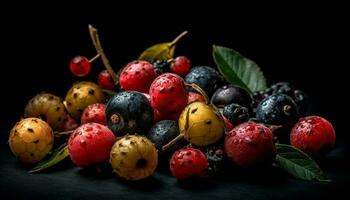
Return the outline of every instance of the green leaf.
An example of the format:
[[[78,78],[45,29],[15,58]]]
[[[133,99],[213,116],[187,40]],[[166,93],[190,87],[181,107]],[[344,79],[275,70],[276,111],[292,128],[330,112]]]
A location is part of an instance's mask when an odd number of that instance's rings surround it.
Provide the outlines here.
[[[152,46],[148,48],[139,56],[139,60],[153,61],[156,60],[168,60],[174,57],[174,54],[177,42],[184,36],[189,32],[185,31],[184,31],[171,42],[160,43]]]
[[[54,151],[48,159],[43,161],[39,163],[33,168],[28,172],[31,173],[38,172],[53,166],[61,161],[65,158],[69,156],[68,148],[67,143],[64,143],[56,149]]]
[[[139,60],[153,61],[154,60],[167,60],[171,58],[173,58],[176,45],[170,46],[171,44],[171,42],[167,42],[169,43],[163,43],[157,44],[148,48],[140,55]]]
[[[255,62],[244,57],[240,54],[232,49],[224,47],[213,45],[213,54],[214,60],[220,72],[225,78],[229,82],[236,85],[240,86],[245,89],[250,93],[262,90],[266,88],[266,80],[262,72],[259,67]]]
[[[282,169],[297,178],[304,180],[308,180],[310,181],[315,180],[323,182],[329,182],[331,181],[322,171],[315,161],[302,151],[297,149],[290,145],[282,144],[276,144],[277,152],[276,159],[274,165]]]

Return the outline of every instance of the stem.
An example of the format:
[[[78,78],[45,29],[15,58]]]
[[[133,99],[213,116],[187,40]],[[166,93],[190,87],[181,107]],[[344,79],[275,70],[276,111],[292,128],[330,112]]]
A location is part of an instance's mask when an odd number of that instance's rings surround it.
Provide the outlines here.
[[[96,28],[95,28],[91,25],[89,25],[89,30],[91,38],[97,52],[101,57],[103,63],[107,70],[111,75],[111,76],[115,83],[116,83],[119,81],[119,77],[117,75],[114,71],[110,64],[108,59],[105,54],[100,42],[98,32]]]
[[[198,92],[204,97],[206,104],[210,103],[209,102],[209,98],[203,89],[197,85],[193,83],[191,84],[185,84],[190,87],[191,87]]]
[[[179,135],[167,144],[162,147],[163,152],[164,151],[166,150],[172,146],[184,137],[184,133],[180,133]]]
[[[103,89],[101,90],[109,95],[114,95],[117,93],[111,90]]]
[[[98,54],[97,55],[89,60],[90,64],[91,63],[93,62],[101,56],[102,55]]]
[[[175,45],[176,45],[178,41],[188,33],[188,31],[185,31],[183,32],[179,35],[170,43],[169,48],[169,49]]]
[[[71,131],[56,132],[54,132],[54,136],[57,137],[61,137],[63,135],[67,135],[71,134],[74,130],[69,130]]]

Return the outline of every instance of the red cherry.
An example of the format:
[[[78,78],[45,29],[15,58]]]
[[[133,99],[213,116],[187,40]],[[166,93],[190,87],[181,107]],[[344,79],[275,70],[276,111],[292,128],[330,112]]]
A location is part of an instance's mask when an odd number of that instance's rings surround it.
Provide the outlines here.
[[[187,74],[189,72],[190,68],[190,61],[187,57],[183,56],[178,56],[180,57],[175,58],[170,67],[172,72],[177,74],[181,76],[183,76]]]
[[[115,85],[113,80],[110,74],[107,70],[103,70],[103,72],[102,70],[98,76],[98,84],[102,89],[113,90],[114,86]]]
[[[79,77],[81,77],[85,76],[90,72],[91,68],[90,62],[89,61],[86,57],[82,56],[77,56],[73,58],[70,63],[70,69],[73,74]]]

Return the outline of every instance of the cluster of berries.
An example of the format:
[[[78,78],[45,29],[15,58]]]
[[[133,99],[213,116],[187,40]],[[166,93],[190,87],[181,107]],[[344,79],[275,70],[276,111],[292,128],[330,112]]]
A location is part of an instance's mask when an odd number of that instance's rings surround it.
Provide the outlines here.
[[[281,127],[284,137],[288,135],[290,144],[312,156],[316,156],[335,145],[335,132],[330,122],[320,116],[306,116],[309,103],[305,94],[288,83],[276,83],[269,88],[251,95],[244,89],[236,85],[228,84],[217,70],[208,66],[191,66],[190,60],[183,55],[173,59],[148,61],[142,60],[133,61],[125,65],[118,75],[116,82],[108,71],[102,71],[98,76],[97,84],[92,82],[77,82],[70,88],[64,100],[52,94],[46,93],[38,94],[30,100],[25,108],[24,119],[15,125],[9,136],[9,144],[12,151],[22,162],[35,163],[41,160],[51,151],[56,131],[72,132],[68,140],[68,149],[71,160],[76,165],[83,168],[109,161],[114,172],[127,180],[138,180],[150,176],[159,167],[166,165],[177,179],[183,179],[208,173],[220,172],[230,162],[234,165],[240,167],[271,164],[276,157],[275,138],[273,132],[276,127]],[[70,71],[78,77],[86,75],[91,71],[90,61],[85,57],[79,56],[71,60]],[[106,90],[114,91],[114,95],[106,96]]]

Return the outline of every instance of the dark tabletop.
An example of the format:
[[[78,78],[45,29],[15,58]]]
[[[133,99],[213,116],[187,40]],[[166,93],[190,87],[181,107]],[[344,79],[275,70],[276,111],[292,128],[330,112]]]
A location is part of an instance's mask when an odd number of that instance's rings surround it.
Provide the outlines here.
[[[213,178],[207,178],[183,183],[179,183],[166,172],[157,172],[151,177],[145,180],[136,182],[129,182],[117,178],[115,174],[107,173],[97,173],[93,170],[83,170],[73,166],[68,159],[62,163],[50,170],[45,172],[34,174],[29,174],[26,167],[20,164],[10,152],[8,145],[5,141],[9,131],[9,127],[2,130],[2,138],[0,148],[0,194],[7,199],[111,199],[216,199],[317,199],[325,199],[342,195],[349,185],[350,181],[347,147],[342,141],[338,141],[337,147],[324,158],[318,161],[325,172],[334,180],[330,183],[309,182],[295,179],[275,168],[265,169],[258,169],[242,172],[234,170],[226,176],[220,176]]]

